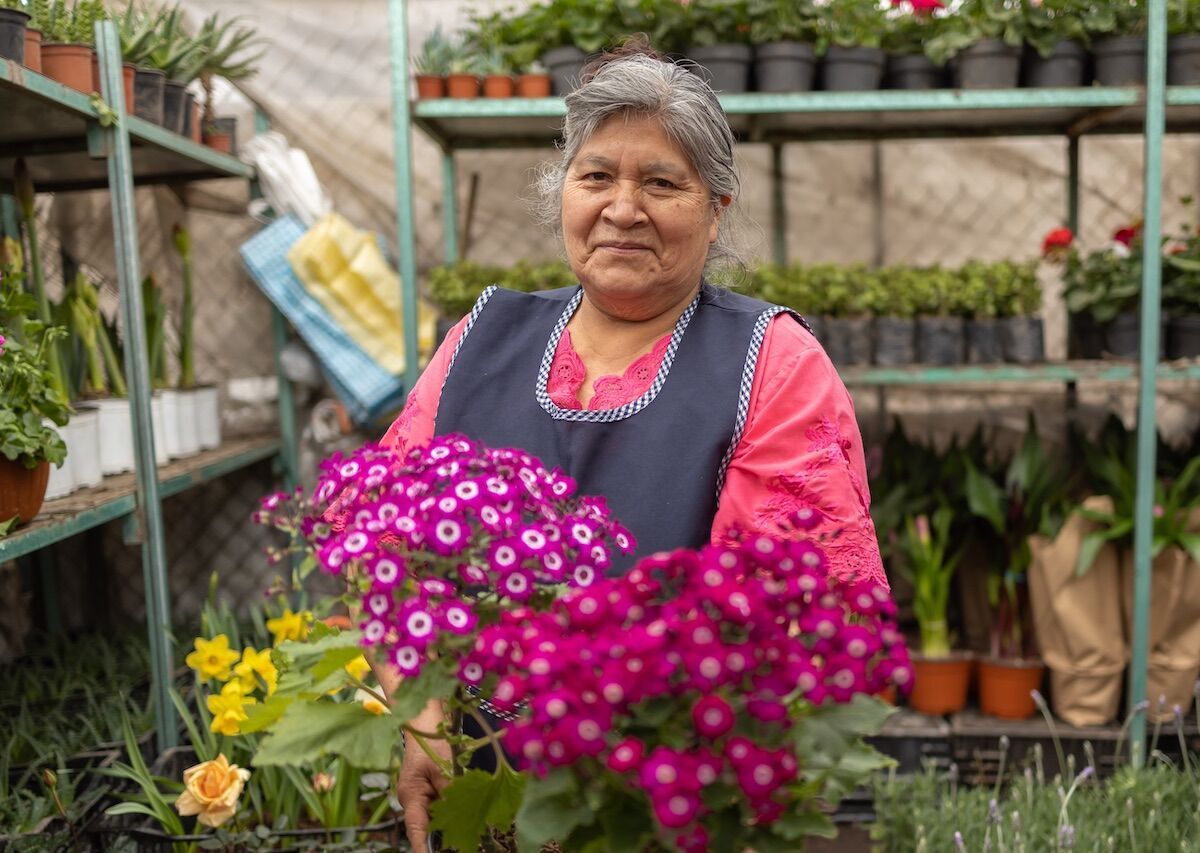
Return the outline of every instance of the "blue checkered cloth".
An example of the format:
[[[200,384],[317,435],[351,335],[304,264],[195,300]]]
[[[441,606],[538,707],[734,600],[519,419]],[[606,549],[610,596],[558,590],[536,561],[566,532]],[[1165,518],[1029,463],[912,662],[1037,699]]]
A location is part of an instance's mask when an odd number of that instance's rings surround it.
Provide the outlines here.
[[[403,404],[405,391],[401,377],[388,372],[373,360],[326,312],[319,302],[309,294],[292,270],[286,255],[307,230],[296,217],[289,216],[273,222],[241,246],[240,251],[244,264],[259,287],[287,319],[319,359],[327,379],[355,422],[363,424],[394,410]]]

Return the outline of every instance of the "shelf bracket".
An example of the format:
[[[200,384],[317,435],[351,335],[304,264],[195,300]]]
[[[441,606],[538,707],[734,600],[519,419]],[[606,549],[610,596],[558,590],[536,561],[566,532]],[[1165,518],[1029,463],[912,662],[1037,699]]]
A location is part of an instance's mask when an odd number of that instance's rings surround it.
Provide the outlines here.
[[[114,155],[111,134],[105,133],[98,121],[89,121],[87,127],[87,149],[89,156],[95,159],[106,159]]]

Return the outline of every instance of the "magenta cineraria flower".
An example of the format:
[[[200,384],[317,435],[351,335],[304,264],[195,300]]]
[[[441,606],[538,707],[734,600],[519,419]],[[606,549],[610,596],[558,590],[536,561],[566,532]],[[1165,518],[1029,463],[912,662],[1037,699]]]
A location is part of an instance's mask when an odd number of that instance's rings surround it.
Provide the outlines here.
[[[721,737],[732,728],[735,720],[733,710],[725,700],[718,696],[713,695],[705,697],[696,703],[692,711],[692,717],[696,730],[704,737],[713,739]]]

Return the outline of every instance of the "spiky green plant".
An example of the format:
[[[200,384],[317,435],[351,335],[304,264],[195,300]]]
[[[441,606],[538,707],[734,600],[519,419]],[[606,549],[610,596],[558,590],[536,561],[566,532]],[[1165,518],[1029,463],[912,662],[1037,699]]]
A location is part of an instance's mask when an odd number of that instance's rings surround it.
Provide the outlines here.
[[[262,43],[253,29],[239,25],[243,19],[239,17],[222,22],[215,14],[206,19],[197,37],[202,46],[199,52],[197,74],[205,93],[204,119],[205,125],[211,125],[214,119],[213,80],[218,77],[234,82],[250,78],[257,73],[257,63],[265,51],[259,48]]]

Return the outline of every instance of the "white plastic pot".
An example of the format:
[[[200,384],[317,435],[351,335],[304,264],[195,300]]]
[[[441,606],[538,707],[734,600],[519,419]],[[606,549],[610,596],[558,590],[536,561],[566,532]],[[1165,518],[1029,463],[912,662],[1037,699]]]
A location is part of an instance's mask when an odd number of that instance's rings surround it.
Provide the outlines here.
[[[180,425],[180,414],[179,391],[172,389],[160,392],[162,409],[163,431],[155,437],[156,443],[162,444],[168,456],[176,459],[182,455],[179,437]]]
[[[218,447],[221,443],[221,428],[219,402],[219,392],[217,386],[207,386],[196,389],[196,417],[198,429],[198,441],[201,449],[212,449]]]
[[[65,437],[68,449],[68,456],[71,460],[74,481],[77,488],[89,488],[99,485],[103,478],[100,455],[99,410],[93,405],[79,406],[68,425]]]
[[[68,444],[67,455],[60,467],[56,467],[51,463],[45,500],[52,500],[67,496],[76,489],[72,461],[71,448],[67,440],[69,427],[59,427],[47,419],[43,424],[56,430]]]
[[[101,469],[104,475],[117,474],[132,470],[134,463],[134,445],[129,402],[128,398],[110,398],[97,401],[96,405],[99,411],[99,432]]]
[[[179,390],[178,395],[178,440],[180,456],[188,456],[196,454],[200,449],[197,419],[196,390]]]
[[[156,465],[160,466],[168,464],[170,458],[168,454],[166,443],[164,439],[166,428],[161,396],[157,392],[152,396],[151,405],[152,430],[154,438],[155,460]]]

